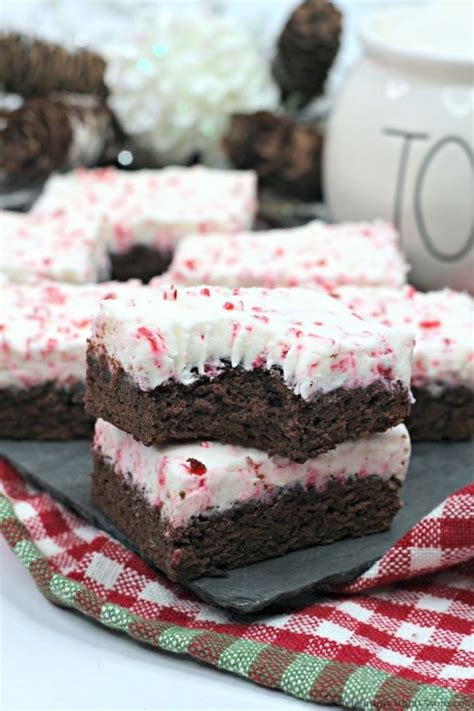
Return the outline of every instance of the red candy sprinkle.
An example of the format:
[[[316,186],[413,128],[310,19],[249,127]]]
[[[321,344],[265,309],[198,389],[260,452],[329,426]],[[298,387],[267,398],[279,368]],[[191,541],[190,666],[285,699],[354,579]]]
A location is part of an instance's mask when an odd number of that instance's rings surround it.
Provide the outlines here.
[[[292,328],[289,329],[289,333],[290,333],[294,334],[296,338],[299,338],[303,336],[304,335],[303,331],[300,330],[292,327]]]
[[[137,336],[141,336],[147,339],[150,344],[151,348],[153,352],[158,353],[163,349],[159,341],[162,341],[162,338],[157,334],[152,332],[148,327],[142,326],[137,329]]]
[[[83,319],[81,320],[72,320],[72,324],[77,328],[87,328],[90,324],[90,319]]]
[[[262,355],[258,355],[254,360],[252,364],[253,369],[254,368],[260,368],[264,366],[266,361],[264,356]]]
[[[45,293],[48,299],[53,303],[61,305],[65,303],[66,299],[65,295],[61,292],[59,288],[53,286],[45,287]]]
[[[183,550],[178,548],[177,548],[173,551],[172,555],[171,560],[172,565],[177,566],[179,563],[181,559],[183,554]]]
[[[53,338],[48,338],[46,345],[45,352],[45,354],[49,354],[53,353],[56,349],[58,345],[58,343],[57,339]]]
[[[232,310],[236,307],[230,302],[225,302],[224,305],[224,309],[228,310]]]
[[[190,270],[195,270],[196,266],[196,264],[195,260],[191,259],[188,259],[184,261],[184,263],[185,267]]]
[[[433,328],[437,328],[441,326],[441,322],[438,320],[425,320],[419,322],[419,326],[422,328],[428,329]]]
[[[203,463],[198,460],[194,458],[189,458],[186,460],[189,464],[189,472],[194,475],[203,476],[207,472],[207,468]]]
[[[376,369],[378,374],[384,378],[388,380],[394,379],[393,378],[393,371],[391,367],[384,367],[383,365],[379,364],[378,364]]]
[[[210,292],[208,288],[206,287],[205,287],[200,290],[201,295],[209,297],[210,296]]]

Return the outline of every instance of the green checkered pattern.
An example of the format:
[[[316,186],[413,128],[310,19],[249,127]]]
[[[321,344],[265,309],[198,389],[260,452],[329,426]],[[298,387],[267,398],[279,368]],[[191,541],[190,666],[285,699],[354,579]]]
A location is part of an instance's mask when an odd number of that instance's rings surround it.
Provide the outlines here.
[[[84,586],[57,573],[38,550],[26,529],[17,518],[12,507],[5,497],[0,496],[0,531],[12,549],[31,574],[40,590],[50,601],[61,606],[72,608],[106,626],[121,631],[140,642],[172,653],[183,654],[224,671],[239,675],[261,685],[281,690],[303,700],[367,711],[405,709],[409,711],[467,711],[474,708],[474,702],[470,697],[441,687],[412,682],[376,669],[337,662],[303,653],[295,653],[276,646],[238,638],[231,635],[207,630],[189,629],[162,622],[149,621],[132,614],[126,608],[103,601]]]

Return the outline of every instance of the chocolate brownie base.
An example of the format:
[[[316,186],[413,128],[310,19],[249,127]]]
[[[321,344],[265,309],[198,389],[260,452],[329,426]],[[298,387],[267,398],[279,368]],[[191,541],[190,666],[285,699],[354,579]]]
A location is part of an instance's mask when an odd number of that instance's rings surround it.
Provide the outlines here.
[[[86,409],[90,414],[104,419],[147,445],[176,441],[207,439],[254,448],[301,462],[330,450],[343,441],[365,437],[377,432],[382,432],[404,420],[410,409],[410,393],[398,382],[390,391],[377,382],[364,389],[339,389],[316,397],[308,402],[293,393],[285,384],[278,369],[246,371],[240,368],[227,368],[215,379],[201,378],[191,385],[172,383],[163,385],[150,392],[142,391],[118,365],[110,370],[107,358],[102,355],[98,357],[89,347],[86,398]]]
[[[427,389],[413,388],[413,394],[416,401],[406,423],[413,441],[464,440],[474,436],[474,390],[464,386],[455,387],[442,389],[439,395],[433,395]]]
[[[258,501],[239,504],[223,512],[191,518],[187,526],[173,528],[163,521],[158,508],[150,505],[135,486],[128,483],[127,478],[115,474],[112,463],[97,452],[92,480],[92,500],[127,536],[137,549],[173,580],[184,581],[205,575],[219,575],[228,570],[266,559],[282,555],[290,551],[318,544],[327,544],[346,537],[358,537],[388,529],[400,506],[399,493],[400,481],[394,477],[387,481],[375,476],[370,476],[363,479],[353,478],[343,483],[332,481],[322,493],[314,488],[304,489],[298,486],[284,488],[270,501]]]
[[[163,273],[168,267],[171,261],[172,256],[171,252],[165,252],[143,245],[136,245],[124,253],[110,253],[111,269],[111,277],[113,280],[124,281],[134,278],[139,279],[146,283],[153,277]]]
[[[51,382],[25,389],[15,388],[4,389],[0,391],[0,438],[21,439],[56,440],[64,440],[91,437],[93,430],[94,418],[90,417],[84,410],[84,384],[78,383],[68,388],[62,388]]]

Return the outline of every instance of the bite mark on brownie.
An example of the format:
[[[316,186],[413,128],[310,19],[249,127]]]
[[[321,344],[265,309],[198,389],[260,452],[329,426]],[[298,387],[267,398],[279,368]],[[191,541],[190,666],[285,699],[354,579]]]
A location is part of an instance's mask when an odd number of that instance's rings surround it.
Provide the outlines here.
[[[191,384],[168,383],[150,391],[142,391],[117,363],[111,370],[106,356],[89,347],[86,396],[86,409],[93,416],[103,418],[147,445],[159,445],[165,442],[208,439],[255,448],[285,457],[296,462],[302,462],[332,449],[341,442],[384,431],[402,422],[410,411],[410,392],[398,381],[390,389],[378,381],[364,388],[354,389],[339,388],[306,401],[287,387],[278,368],[246,370],[239,368],[226,368],[214,378],[203,377]]]

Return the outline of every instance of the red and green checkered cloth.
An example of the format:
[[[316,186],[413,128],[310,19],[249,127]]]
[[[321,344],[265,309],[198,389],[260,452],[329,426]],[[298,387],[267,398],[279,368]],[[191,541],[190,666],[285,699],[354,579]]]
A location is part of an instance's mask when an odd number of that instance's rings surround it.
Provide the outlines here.
[[[0,459],[0,529],[15,554],[28,569],[42,593],[53,603],[71,608],[141,642],[177,654],[182,654],[269,687],[276,688],[302,699],[356,709],[406,709],[414,711],[474,710],[474,484],[459,490],[411,530],[379,562],[351,584],[335,587],[315,603],[287,614],[267,615],[248,621],[236,620],[221,610],[205,604],[177,584],[172,583],[106,534],[92,527],[53,500],[50,496],[30,489],[8,463]]]

